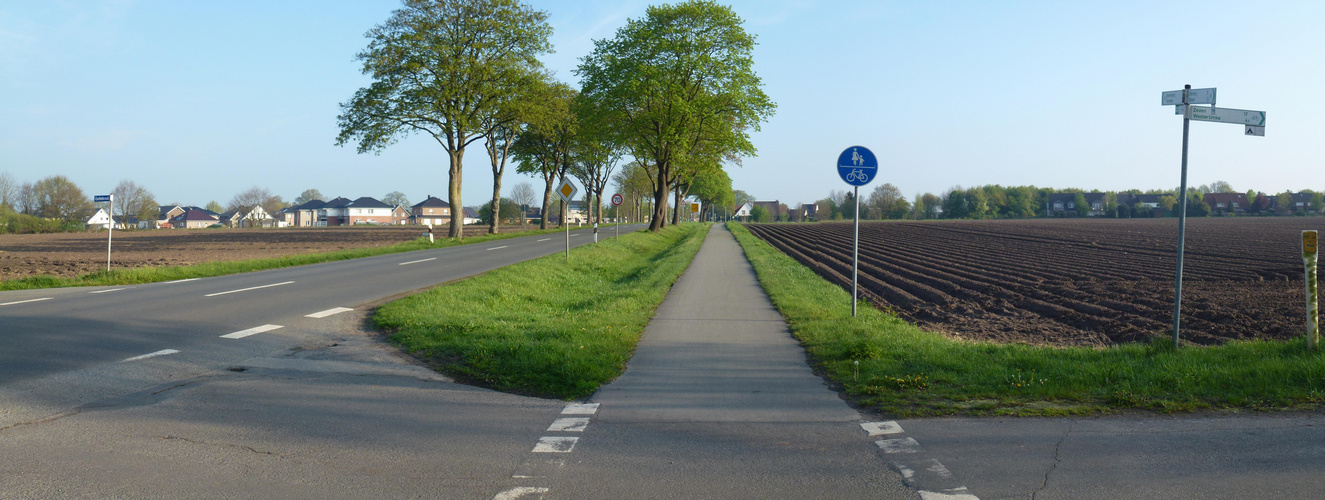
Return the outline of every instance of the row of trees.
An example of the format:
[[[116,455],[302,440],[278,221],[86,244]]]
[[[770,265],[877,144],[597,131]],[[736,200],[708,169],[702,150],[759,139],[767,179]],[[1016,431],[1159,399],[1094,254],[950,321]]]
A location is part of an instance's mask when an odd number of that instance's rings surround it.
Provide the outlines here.
[[[734,197],[723,165],[739,165],[741,157],[756,152],[747,134],[773,113],[774,105],[762,91],[751,58],[755,39],[742,28],[743,21],[729,8],[704,0],[649,7],[643,19],[632,19],[610,39],[598,41],[574,72],[583,81],[580,90],[555,80],[538,58],[552,51],[547,14],[515,0],[406,0],[404,7],[368,33],[369,46],[357,56],[373,82],[340,106],[338,145],[355,144],[359,153],[379,152],[404,136],[419,133],[432,137],[447,152],[449,160],[450,237],[461,238],[463,156],[467,146],[482,140],[494,175],[490,232],[497,232],[502,210],[501,185],[508,161],[518,162],[517,171],[544,180],[543,213],[548,215],[554,187],[561,178],[575,177],[583,187],[593,217],[602,220],[602,194],[609,181],[615,181],[637,217],[648,209],[651,231],[663,228],[671,195],[674,224],[680,216],[680,201],[692,195],[709,207],[730,205]],[[624,157],[635,159],[614,177],[613,172]]]

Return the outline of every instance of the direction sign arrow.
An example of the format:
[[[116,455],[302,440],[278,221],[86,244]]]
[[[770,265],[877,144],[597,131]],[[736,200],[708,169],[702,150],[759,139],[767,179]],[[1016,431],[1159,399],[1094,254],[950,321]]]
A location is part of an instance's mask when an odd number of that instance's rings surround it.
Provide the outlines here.
[[[1265,123],[1265,111],[1259,111],[1245,110],[1226,108],[1191,106],[1191,119],[1193,120],[1250,125],[1263,127]]]
[[[1188,89],[1188,95],[1187,104],[1214,104],[1216,97],[1216,88],[1205,88],[1203,89]],[[1162,93],[1162,105],[1177,105],[1184,104],[1182,100],[1182,90],[1177,90],[1173,91],[1167,91]]]

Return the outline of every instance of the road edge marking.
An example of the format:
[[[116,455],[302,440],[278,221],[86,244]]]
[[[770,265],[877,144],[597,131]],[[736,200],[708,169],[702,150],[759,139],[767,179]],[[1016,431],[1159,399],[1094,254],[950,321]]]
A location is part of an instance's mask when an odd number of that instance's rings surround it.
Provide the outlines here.
[[[280,325],[265,324],[267,325],[264,325],[219,336],[222,338],[233,339],[239,339],[253,335],[282,328],[284,327]]]

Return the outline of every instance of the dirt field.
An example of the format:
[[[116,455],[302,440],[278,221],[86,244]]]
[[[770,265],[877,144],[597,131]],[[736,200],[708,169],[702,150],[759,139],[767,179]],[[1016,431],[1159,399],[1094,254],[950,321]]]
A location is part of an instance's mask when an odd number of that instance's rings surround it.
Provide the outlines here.
[[[865,298],[927,328],[945,332],[955,337],[1046,345],[1107,345],[1171,335],[1177,219],[1071,219],[1063,220],[883,222],[861,223],[859,280]],[[1325,218],[1189,218],[1184,264],[1183,339],[1202,344],[1217,344],[1232,339],[1283,339],[1302,335],[1304,320],[1303,271],[1300,256],[1300,230],[1325,228]],[[750,224],[753,233],[827,278],[849,289],[851,278],[851,225],[847,223],[798,225]]]
[[[177,265],[187,265],[211,261],[231,261],[397,244],[419,237],[426,229],[419,226],[376,226],[372,227],[345,227],[262,229],[134,230],[114,232],[111,264],[113,268]],[[105,231],[78,233],[0,235],[0,281],[46,274],[64,277],[71,277],[105,268],[107,235]],[[487,226],[469,226],[464,230],[468,236],[486,234]],[[501,228],[503,232],[514,232],[520,229],[519,225]],[[445,227],[436,229],[438,237],[445,237]]]

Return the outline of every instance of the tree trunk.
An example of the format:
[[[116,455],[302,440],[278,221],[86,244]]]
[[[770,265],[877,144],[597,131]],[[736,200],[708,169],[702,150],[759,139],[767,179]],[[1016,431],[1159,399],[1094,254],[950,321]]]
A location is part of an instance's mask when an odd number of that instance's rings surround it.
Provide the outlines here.
[[[451,219],[448,237],[459,239],[463,238],[463,206],[461,201],[462,171],[462,159],[464,151],[462,148],[452,148],[449,152],[450,163],[448,192],[451,215]]]
[[[667,196],[670,191],[665,182],[658,182],[655,188],[654,199],[655,203],[652,212],[652,216],[649,229],[653,232],[657,232],[665,227],[667,212],[666,214]]]
[[[674,202],[672,224],[674,225],[678,225],[680,216],[681,208],[681,190],[679,186],[674,190]]]
[[[539,229],[543,230],[547,229],[549,211],[551,207],[551,197],[553,193],[553,179],[544,177],[546,178],[546,186],[541,209],[541,215]]]

